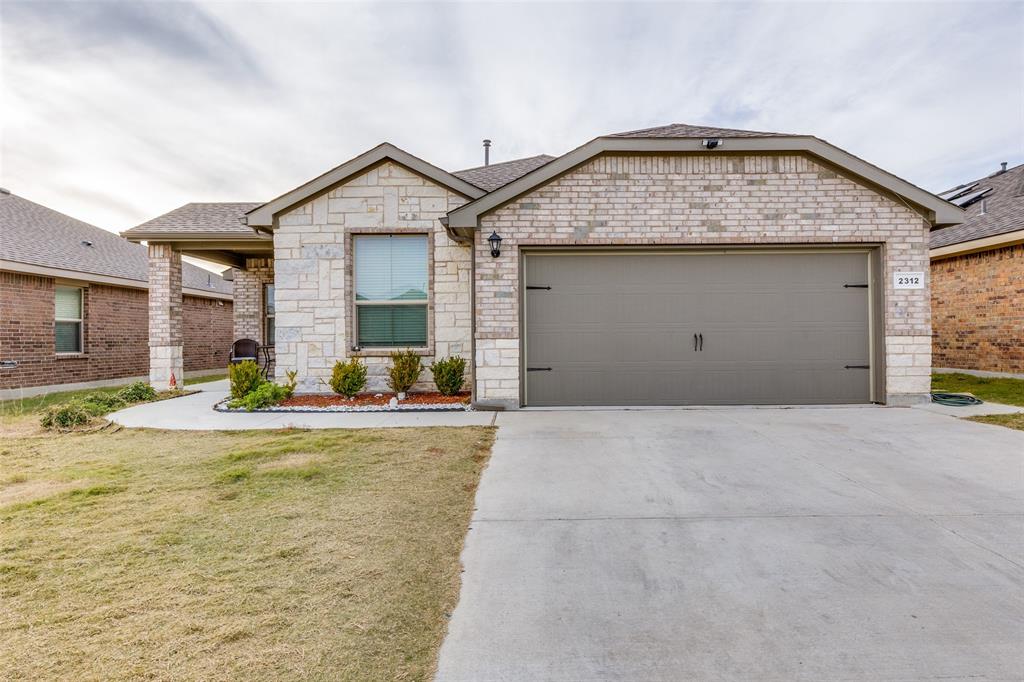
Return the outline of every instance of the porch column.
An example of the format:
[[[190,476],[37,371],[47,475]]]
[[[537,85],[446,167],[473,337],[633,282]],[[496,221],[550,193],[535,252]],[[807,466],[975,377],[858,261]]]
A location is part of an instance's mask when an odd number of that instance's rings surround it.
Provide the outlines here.
[[[159,391],[170,388],[172,376],[178,388],[182,386],[184,378],[183,357],[182,272],[181,254],[169,244],[152,244],[148,245],[149,263],[149,314],[150,384]]]

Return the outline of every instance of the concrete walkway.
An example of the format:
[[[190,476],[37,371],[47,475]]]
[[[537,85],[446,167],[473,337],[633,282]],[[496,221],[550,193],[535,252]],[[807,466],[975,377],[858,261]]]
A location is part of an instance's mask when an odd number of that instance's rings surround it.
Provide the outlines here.
[[[1023,679],[1024,662],[1024,432],[970,422],[916,409],[812,409],[501,413],[495,450],[481,484],[464,554],[462,593],[441,651],[437,679],[442,682],[504,680],[846,680]]]
[[[127,427],[150,428],[177,430],[226,430],[303,428],[314,429],[491,425],[494,421],[496,412],[434,412],[296,413],[226,413],[214,411],[213,406],[228,396],[229,388],[227,380],[189,386],[201,392],[174,399],[139,405],[116,412],[108,416],[110,420]]]

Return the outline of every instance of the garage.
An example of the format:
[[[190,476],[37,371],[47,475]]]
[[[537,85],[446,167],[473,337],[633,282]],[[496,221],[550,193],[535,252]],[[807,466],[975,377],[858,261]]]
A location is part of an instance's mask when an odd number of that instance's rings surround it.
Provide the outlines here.
[[[527,406],[797,404],[869,403],[872,399],[872,261],[874,252],[866,247],[845,249],[701,250],[528,251],[523,254],[523,404]]]

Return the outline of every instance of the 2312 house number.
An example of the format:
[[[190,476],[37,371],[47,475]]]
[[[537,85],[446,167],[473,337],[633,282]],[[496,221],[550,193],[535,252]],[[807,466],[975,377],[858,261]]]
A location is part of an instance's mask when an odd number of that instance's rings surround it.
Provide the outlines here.
[[[894,274],[894,289],[923,289],[924,285],[924,272],[898,272]]]

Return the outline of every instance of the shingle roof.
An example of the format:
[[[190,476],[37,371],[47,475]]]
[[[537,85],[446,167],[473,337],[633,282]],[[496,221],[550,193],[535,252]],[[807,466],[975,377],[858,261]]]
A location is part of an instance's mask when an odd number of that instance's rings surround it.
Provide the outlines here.
[[[501,187],[552,161],[555,157],[544,154],[452,172],[453,175],[480,188],[489,192]]]
[[[692,125],[677,123],[649,128],[610,134],[605,137],[650,138],[710,138],[714,137],[723,138],[752,137],[786,137],[792,135],[785,133],[752,131]]]
[[[218,203],[189,203],[123,232],[126,236],[170,234],[184,234],[193,233],[198,234],[221,233],[242,237],[250,236],[258,238],[253,229],[239,220],[249,211],[262,205],[262,202],[220,202]]]
[[[930,248],[937,248],[1020,230],[1024,230],[1024,163],[1009,169],[961,186],[966,187],[977,184],[975,191],[991,188],[991,192],[984,194],[983,199],[965,207],[965,220],[961,224],[934,230],[930,237]],[[983,204],[986,211],[982,215]]]
[[[0,193],[0,260],[89,274],[106,276],[148,282],[148,259],[146,247],[132,243],[111,232],[78,220],[13,194]],[[183,266],[183,287],[225,294],[231,294],[232,285],[218,275],[186,262]]]

